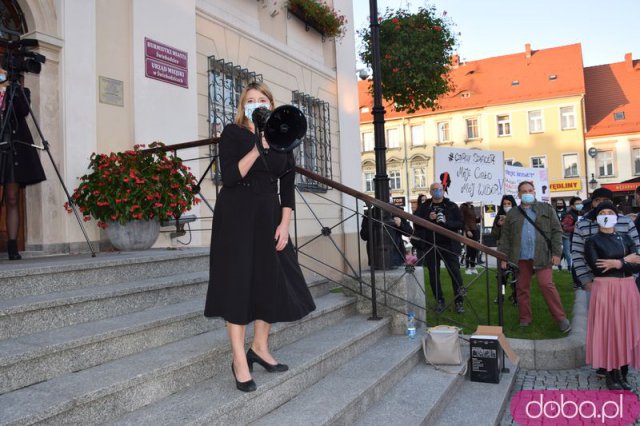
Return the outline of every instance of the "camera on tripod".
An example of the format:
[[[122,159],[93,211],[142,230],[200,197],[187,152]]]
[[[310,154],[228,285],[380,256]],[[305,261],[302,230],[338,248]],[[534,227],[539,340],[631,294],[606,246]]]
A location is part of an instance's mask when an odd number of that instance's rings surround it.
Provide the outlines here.
[[[4,47],[6,51],[1,64],[3,69],[7,70],[7,80],[14,80],[24,73],[28,73],[39,74],[43,63],[47,60],[44,55],[31,51],[38,47],[38,41],[34,39],[24,39],[12,40],[0,39],[0,46]]]

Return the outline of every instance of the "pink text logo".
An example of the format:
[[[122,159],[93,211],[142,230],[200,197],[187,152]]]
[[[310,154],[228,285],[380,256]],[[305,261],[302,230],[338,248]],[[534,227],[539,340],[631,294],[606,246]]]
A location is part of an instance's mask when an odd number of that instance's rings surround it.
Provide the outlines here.
[[[570,424],[620,426],[633,424],[640,414],[640,402],[635,394],[629,391],[590,390],[586,391],[570,390],[527,390],[518,392],[512,399],[510,406],[512,416],[517,424],[522,426],[545,425],[565,425]]]

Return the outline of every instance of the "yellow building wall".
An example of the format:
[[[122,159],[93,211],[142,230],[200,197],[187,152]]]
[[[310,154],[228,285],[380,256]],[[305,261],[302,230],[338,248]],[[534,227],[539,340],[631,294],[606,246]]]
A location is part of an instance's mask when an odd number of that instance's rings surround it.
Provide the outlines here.
[[[426,193],[427,187],[415,187],[412,181],[411,168],[419,161],[427,164],[427,186],[434,180],[433,153],[434,147],[438,145],[438,122],[449,122],[449,141],[439,145],[458,148],[503,151],[505,160],[519,162],[525,167],[532,167],[532,157],[545,157],[550,184],[580,179],[579,189],[552,192],[552,197],[568,198],[575,195],[586,197],[587,185],[585,166],[584,121],[582,104],[583,96],[574,96],[459,111],[451,111],[427,115],[418,115],[386,120],[385,129],[398,128],[401,136],[399,147],[387,149],[387,172],[400,169],[401,188],[391,192],[395,196],[406,195],[408,188],[410,200],[415,200],[419,193]],[[563,154],[578,154],[578,177],[565,177],[563,167]],[[575,127],[571,129],[561,130],[560,108],[574,106]],[[535,110],[542,110],[543,132],[530,134],[528,113]],[[364,173],[375,173],[375,163],[373,151],[362,152],[363,184],[364,189]],[[511,136],[498,136],[497,116],[510,115]],[[411,129],[412,125],[423,125],[425,145],[413,146],[411,139]],[[467,118],[477,118],[479,138],[467,142],[466,123]],[[363,132],[373,132],[373,123],[361,123],[361,146]]]

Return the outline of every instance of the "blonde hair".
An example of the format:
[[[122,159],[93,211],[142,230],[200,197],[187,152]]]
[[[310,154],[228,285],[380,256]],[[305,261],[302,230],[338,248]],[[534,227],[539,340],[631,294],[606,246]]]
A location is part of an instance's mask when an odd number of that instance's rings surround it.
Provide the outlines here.
[[[273,108],[275,107],[273,95],[271,91],[265,83],[256,81],[250,83],[245,87],[241,93],[235,118],[234,123],[240,126],[249,127],[250,120],[245,117],[245,110],[244,106],[246,102],[247,96],[248,91],[252,89],[257,90],[267,97]]]

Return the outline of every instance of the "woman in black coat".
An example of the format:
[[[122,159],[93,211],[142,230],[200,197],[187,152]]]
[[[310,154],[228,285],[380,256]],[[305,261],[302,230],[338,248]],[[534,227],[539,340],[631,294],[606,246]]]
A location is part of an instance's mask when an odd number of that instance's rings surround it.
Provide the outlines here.
[[[0,87],[0,107],[2,114],[0,129],[4,129],[0,139],[0,183],[3,187],[3,197],[0,207],[6,206],[6,215],[8,238],[7,248],[9,260],[20,260],[22,256],[18,253],[17,240],[19,225],[19,197],[21,188],[44,181],[46,178],[36,148],[28,145],[34,145],[33,139],[26,122],[26,118],[29,113],[30,91],[24,87],[25,99],[19,90],[14,93],[12,107],[9,106],[10,94],[6,81],[6,71],[0,68],[0,79],[2,83]]]
[[[266,85],[256,82],[248,85],[241,95],[235,123],[224,127],[219,145],[220,163],[223,187],[218,196],[214,213],[210,262],[210,277],[204,314],[208,317],[220,317],[225,318],[233,355],[232,370],[238,389],[247,392],[255,390],[257,386],[251,377],[253,363],[258,363],[270,372],[286,371],[288,367],[277,362],[269,352],[268,337],[272,323],[299,320],[316,308],[307,286],[289,237],[289,222],[295,205],[294,186],[295,175],[293,154],[271,151],[265,140],[260,141],[267,153],[261,156],[256,144],[256,137],[250,117],[254,109],[261,106],[273,109],[273,96]],[[244,351],[246,325],[255,321],[253,342],[246,355]]]

